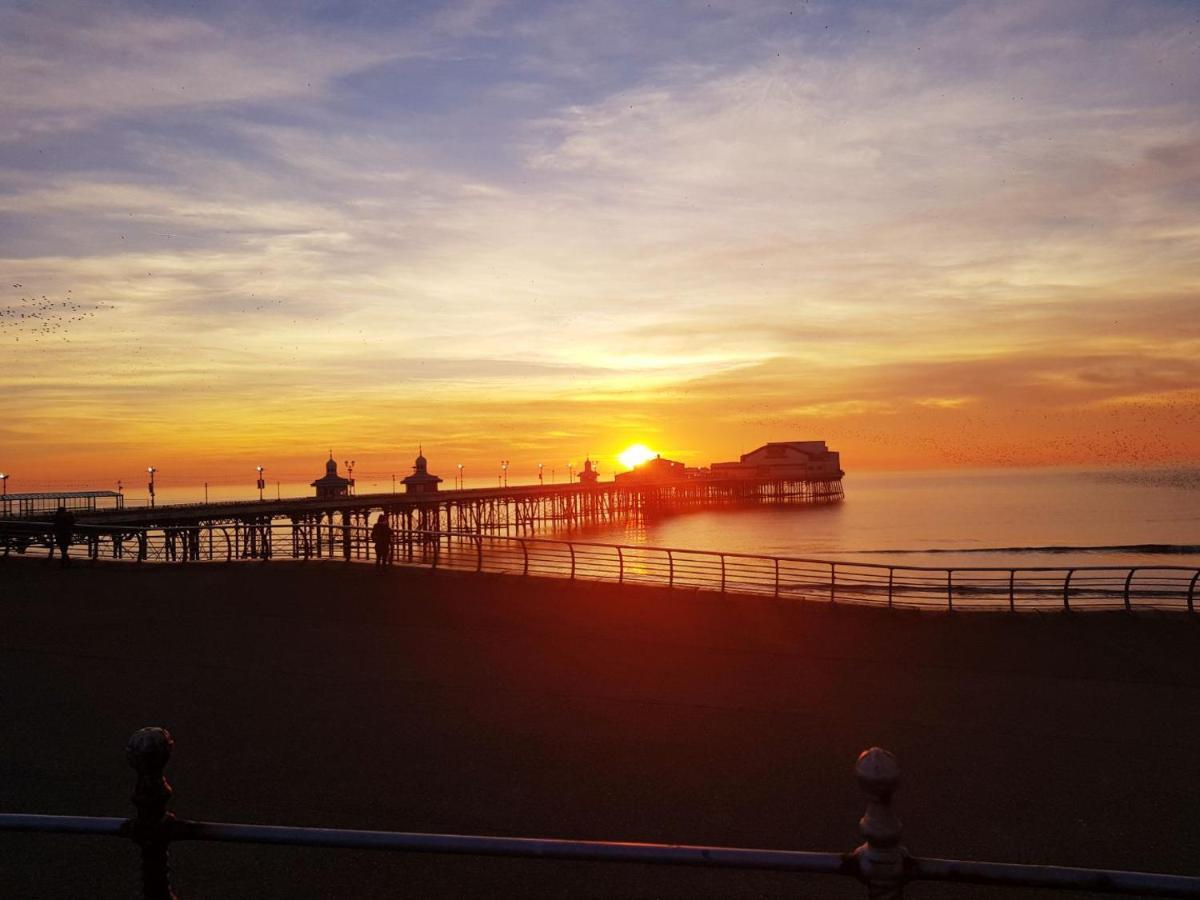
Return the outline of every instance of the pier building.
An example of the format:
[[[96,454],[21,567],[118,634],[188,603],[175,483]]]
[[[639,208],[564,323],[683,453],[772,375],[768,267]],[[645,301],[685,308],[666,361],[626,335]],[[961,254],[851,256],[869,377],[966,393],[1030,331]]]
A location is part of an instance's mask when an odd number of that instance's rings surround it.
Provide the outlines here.
[[[120,491],[94,491],[42,492],[4,494],[0,499],[0,517],[15,518],[28,518],[51,514],[60,506],[73,513],[80,512],[91,512],[110,508],[118,511],[124,509],[124,496]]]
[[[337,463],[330,450],[330,456],[325,465],[325,475],[309,484],[316,489],[316,497],[320,499],[330,499],[347,496],[353,483],[352,479],[339,476],[337,472]]]
[[[710,478],[780,479],[790,480],[841,478],[844,473],[841,469],[839,452],[830,451],[823,440],[771,442],[740,456],[738,462],[716,462],[710,466]]]
[[[615,477],[615,481],[619,483],[659,483],[685,480],[686,475],[684,463],[670,460],[659,455],[635,467],[630,472],[618,473]]]
[[[579,482],[586,485],[595,485],[598,481],[599,475],[589,457],[585,459],[584,466],[578,477]]]
[[[419,448],[418,455],[415,460],[412,474],[402,479],[407,494],[425,494],[437,492],[439,484],[444,480],[440,477],[428,472],[428,463],[423,454],[423,449]]]

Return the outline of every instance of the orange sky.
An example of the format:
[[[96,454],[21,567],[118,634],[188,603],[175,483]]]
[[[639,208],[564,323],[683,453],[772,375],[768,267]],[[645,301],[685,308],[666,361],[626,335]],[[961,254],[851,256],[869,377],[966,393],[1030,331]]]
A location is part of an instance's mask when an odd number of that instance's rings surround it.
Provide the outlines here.
[[[314,478],[329,447],[367,472],[405,474],[418,443],[447,479],[459,461],[480,472],[510,458],[514,472],[599,457],[612,472],[616,453],[637,440],[693,465],[731,458],[767,440],[826,439],[851,470],[1000,465],[1157,464],[1200,460],[1200,27],[1186,4],[1033,3],[859,6],[796,11],[773,3],[664,9],[600,2],[536,10],[487,4],[440,5],[406,19],[348,5],[338,21],[206,12],[0,10],[0,113],[9,125],[0,141],[0,466],[13,490],[139,482],[147,464],[190,481],[244,481],[260,462],[285,481]]]

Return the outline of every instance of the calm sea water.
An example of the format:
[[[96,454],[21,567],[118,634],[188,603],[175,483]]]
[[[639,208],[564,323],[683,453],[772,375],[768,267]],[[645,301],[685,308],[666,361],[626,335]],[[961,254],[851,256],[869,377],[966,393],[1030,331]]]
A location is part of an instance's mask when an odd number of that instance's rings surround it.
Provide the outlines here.
[[[693,512],[646,523],[645,527],[588,530],[587,540],[867,561],[890,560],[912,565],[959,566],[1019,565],[1200,565],[1200,468],[1074,470],[1054,469],[848,474],[845,480],[846,501],[822,507],[785,507]]]

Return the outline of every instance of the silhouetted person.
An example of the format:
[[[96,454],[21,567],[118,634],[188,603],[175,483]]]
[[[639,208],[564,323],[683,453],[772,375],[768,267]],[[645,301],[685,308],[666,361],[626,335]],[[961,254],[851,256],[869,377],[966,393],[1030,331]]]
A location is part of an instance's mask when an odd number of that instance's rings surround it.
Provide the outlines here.
[[[371,537],[375,547],[377,568],[392,565],[392,541],[393,531],[388,523],[386,514],[381,513],[371,532]]]
[[[75,518],[65,507],[60,505],[55,514],[52,521],[54,543],[61,552],[62,564],[65,568],[69,563],[68,550],[73,537]],[[50,559],[53,559],[54,551],[52,547]]]

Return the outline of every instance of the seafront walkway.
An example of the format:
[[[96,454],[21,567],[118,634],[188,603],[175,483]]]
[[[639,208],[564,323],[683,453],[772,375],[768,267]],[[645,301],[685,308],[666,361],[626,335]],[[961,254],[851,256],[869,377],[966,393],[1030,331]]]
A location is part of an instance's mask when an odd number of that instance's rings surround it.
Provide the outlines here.
[[[895,805],[914,855],[1195,874],[1200,822],[1194,814],[1194,761],[1200,749],[1200,625],[1183,616],[1104,614],[1078,616],[947,615],[780,603],[771,598],[497,575],[274,561],[268,565],[79,565],[64,569],[28,557],[0,563],[0,674],[6,714],[0,718],[0,794],[4,812],[108,816],[126,814],[131,779],[122,748],[129,734],[146,723],[166,726],[178,742],[170,767],[175,813],[191,819],[344,828],[841,851],[855,845],[864,801],[850,770],[856,752],[874,744],[896,752],[905,774]],[[181,897],[388,897],[863,898],[860,884],[827,876],[184,843],[172,860]],[[110,840],[72,835],[0,834],[0,897],[127,897],[138,867],[131,848]],[[910,888],[911,900],[1090,897],[931,883]]]
[[[1167,565],[1019,567],[936,567],[592,542],[553,536],[541,537],[441,530],[396,532],[390,550],[392,564],[422,568],[651,585],[734,594],[748,594],[819,603],[954,610],[1009,611],[1140,609],[1195,613],[1200,594],[1200,567]],[[302,527],[266,520],[259,524],[201,524],[150,528],[88,524],[76,526],[71,554],[93,562],[175,563],[308,561],[375,563],[376,550],[367,527],[333,523]],[[0,556],[49,552],[52,539],[47,522],[0,521]]]

